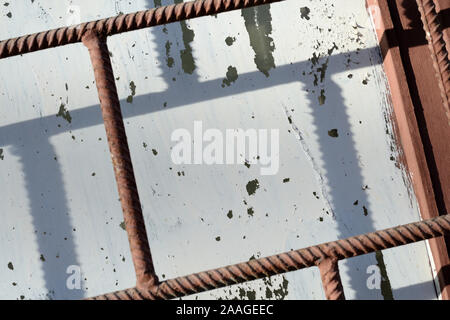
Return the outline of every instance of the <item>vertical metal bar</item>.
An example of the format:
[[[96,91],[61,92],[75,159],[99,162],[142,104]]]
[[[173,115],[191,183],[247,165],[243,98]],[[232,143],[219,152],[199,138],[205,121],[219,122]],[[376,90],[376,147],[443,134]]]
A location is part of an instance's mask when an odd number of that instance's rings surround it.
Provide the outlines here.
[[[449,125],[450,125],[450,62],[444,38],[442,26],[440,24],[436,10],[434,0],[416,0],[423,24],[423,26],[428,42],[431,55],[442,97],[443,102]]]
[[[147,288],[159,283],[155,273],[146,231],[132,164],[116,86],[105,36],[92,31],[87,31],[82,38],[82,42],[88,48],[93,68],[109,147],[124,217],[124,221],[129,240],[131,253],[136,273],[138,288]]]
[[[325,293],[326,299],[331,300],[345,300],[345,298],[338,267],[338,260],[331,258],[326,258],[317,263],[318,269],[319,267],[322,282]]]

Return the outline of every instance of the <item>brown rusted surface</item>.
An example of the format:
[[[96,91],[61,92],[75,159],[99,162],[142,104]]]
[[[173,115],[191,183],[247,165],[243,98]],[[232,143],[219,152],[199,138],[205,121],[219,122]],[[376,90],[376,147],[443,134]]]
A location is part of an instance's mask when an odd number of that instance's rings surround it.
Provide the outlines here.
[[[433,66],[436,72],[436,78],[441,92],[442,102],[449,125],[450,125],[450,112],[449,108],[450,100],[450,64],[443,32],[436,10],[435,4],[433,0],[417,0],[418,9],[421,15],[424,30],[428,40],[432,59],[433,61]]]
[[[321,275],[324,282],[325,291],[334,298],[343,297],[343,291],[339,294],[338,273],[337,267],[325,265],[321,267],[320,263],[326,260],[333,260],[333,262],[381,250],[450,234],[450,215],[445,215],[433,219],[412,223],[349,238],[321,244],[314,246],[254,260],[164,281],[158,285],[148,287],[145,291],[141,288],[132,288],[91,298],[92,299],[171,299],[266,277],[317,265],[321,268]],[[334,268],[330,273],[322,271],[328,270],[332,267]]]
[[[444,41],[446,42],[447,52],[450,52],[450,1],[446,0],[437,0],[436,3],[436,7],[443,31],[444,37]]]
[[[338,259],[325,259],[317,263],[319,269],[324,290],[326,299],[329,300],[345,300],[345,297],[340,276],[339,272],[338,263]]]
[[[108,36],[125,32],[178,21],[210,15],[214,15],[223,12],[265,4],[283,1],[281,0],[199,0],[170,5],[137,12],[80,24],[73,26],[60,28],[23,36],[17,38],[0,41],[0,59],[44,49],[60,46],[73,43],[81,42],[83,36],[87,31],[92,30],[99,34],[103,34]]]
[[[146,231],[140,201],[136,184],[121,111],[108,49],[106,42],[106,37],[97,34],[93,31],[87,31],[82,40],[85,45],[88,49],[93,67],[105,128],[120,199],[124,216],[124,221],[129,240],[131,253],[136,273],[137,281],[137,287],[146,287],[154,285],[158,282],[157,278],[155,274]]]
[[[366,0],[368,7],[374,6],[379,8],[375,26],[384,60],[383,64],[388,78],[393,106],[393,115],[396,128],[396,134],[403,151],[403,161],[409,172],[416,197],[419,205],[422,218],[426,219],[439,216],[439,211],[443,214],[448,213],[448,201],[446,207],[444,198],[450,200],[450,173],[448,169],[448,158],[450,154],[450,146],[447,142],[450,138],[450,132],[447,118],[442,102],[441,93],[436,81],[436,75],[430,53],[420,19],[420,14],[415,1],[403,0],[388,1],[384,0]],[[442,299],[450,299],[450,282],[448,268],[450,264],[448,249],[445,239],[437,238],[429,241],[431,251],[437,272]]]

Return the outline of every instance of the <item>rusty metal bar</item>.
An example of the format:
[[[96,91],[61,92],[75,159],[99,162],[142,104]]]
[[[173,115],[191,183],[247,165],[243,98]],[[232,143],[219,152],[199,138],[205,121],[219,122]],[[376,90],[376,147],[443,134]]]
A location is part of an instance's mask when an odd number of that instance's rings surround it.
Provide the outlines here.
[[[399,226],[370,233],[339,240],[267,257],[253,260],[212,270],[172,279],[162,282],[158,285],[149,287],[145,291],[140,288],[132,288],[95,297],[89,299],[171,299],[197,293],[274,275],[289,272],[316,265],[325,259],[340,260],[411,243],[450,234],[450,214],[431,219]]]
[[[137,277],[137,287],[147,288],[157,284],[158,280],[155,274],[139,198],[129,149],[113,72],[105,36],[91,30],[84,33],[82,40],[84,45],[88,48],[93,68],[108,142],[120,199],[124,216],[124,221],[129,240],[131,253]]]
[[[339,272],[338,263],[337,259],[328,258],[316,263],[319,269],[324,290],[326,299],[331,300],[345,300],[345,296]]]
[[[427,38],[431,55],[442,97],[443,102],[449,125],[450,125],[450,63],[445,41],[443,35],[443,31],[439,21],[434,2],[433,0],[416,0],[420,12],[424,30]]]
[[[23,36],[16,38],[0,41],[0,59],[31,52],[74,43],[81,42],[84,34],[88,31],[92,30],[107,36],[154,26],[220,13],[245,8],[282,1],[284,0],[198,0],[188,2],[170,5],[137,12],[84,23],[77,25],[55,29]]]

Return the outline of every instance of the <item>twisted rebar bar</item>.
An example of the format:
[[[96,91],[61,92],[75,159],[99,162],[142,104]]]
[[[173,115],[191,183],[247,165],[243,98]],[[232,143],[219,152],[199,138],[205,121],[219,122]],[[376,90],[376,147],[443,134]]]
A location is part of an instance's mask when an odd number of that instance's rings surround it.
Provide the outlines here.
[[[446,115],[448,120],[450,126],[450,63],[445,41],[443,35],[443,31],[439,21],[434,2],[433,0],[417,0],[418,7],[420,12],[423,25],[429,45],[433,62],[440,89]]]
[[[0,41],[0,59],[8,57],[27,53],[35,51],[73,43],[81,42],[83,36],[87,31],[92,30],[100,34],[108,36],[125,32],[169,23],[209,15],[214,15],[223,12],[265,4],[282,1],[284,0],[199,0],[182,3],[169,5],[138,12],[117,16],[72,26],[65,27],[23,36],[16,38]]]
[[[326,243],[294,251],[284,253],[237,264],[164,281],[158,285],[150,287],[145,290],[133,288],[107,294],[91,298],[94,299],[171,299],[227,286],[313,266],[327,259],[335,261],[407,244],[440,236],[450,234],[450,214],[435,218],[399,226],[383,230]],[[331,281],[327,281],[331,287],[324,290],[334,297],[340,297],[335,275],[327,275]],[[336,285],[336,289],[331,288]]]
[[[129,240],[131,253],[137,277],[137,286],[146,288],[157,284],[157,278],[155,274],[147,236],[139,197],[136,184],[121,111],[108,49],[105,37],[90,30],[84,34],[82,41],[88,49],[92,63],[107,137],[120,199],[124,216],[124,221]]]
[[[335,258],[327,258],[317,263],[320,273],[326,299],[329,300],[345,300],[345,297],[341,280],[339,272],[338,264],[338,260]]]

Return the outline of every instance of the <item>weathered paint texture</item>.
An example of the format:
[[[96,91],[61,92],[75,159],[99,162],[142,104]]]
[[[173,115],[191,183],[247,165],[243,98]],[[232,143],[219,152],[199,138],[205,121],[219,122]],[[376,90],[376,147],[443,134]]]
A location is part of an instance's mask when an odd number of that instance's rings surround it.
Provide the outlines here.
[[[340,2],[298,0],[263,6],[117,35],[108,39],[109,47],[155,267],[161,280],[290,250],[418,220],[419,213],[408,175],[398,160],[400,156],[392,129],[389,93],[374,33],[363,1],[355,0]],[[135,278],[88,53],[83,45],[77,44],[0,60],[0,199],[2,223],[0,227],[0,298],[19,299],[77,299],[134,286]],[[338,263],[347,299],[436,299],[425,243],[416,244],[350,259]],[[260,164],[220,165],[176,165],[171,158],[171,133],[182,127],[193,133],[193,123],[200,120],[204,129],[279,129],[279,171],[274,175],[260,176]],[[135,1],[37,0],[12,2],[0,8],[0,38],[3,39],[65,25],[78,11],[81,22],[173,3],[169,1],[139,0]],[[317,267],[196,295],[188,299],[324,299]],[[367,288],[369,266],[379,267],[381,288]],[[77,270],[81,272],[80,289],[69,286]]]

